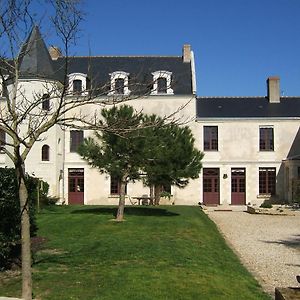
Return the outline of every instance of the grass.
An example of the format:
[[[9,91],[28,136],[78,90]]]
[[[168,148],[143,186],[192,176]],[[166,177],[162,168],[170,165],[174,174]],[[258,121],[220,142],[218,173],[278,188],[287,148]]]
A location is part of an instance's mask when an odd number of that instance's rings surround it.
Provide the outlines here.
[[[126,221],[121,223],[111,222],[115,209],[110,207],[88,206],[75,207],[65,206],[63,207],[52,207],[41,212],[38,217],[39,235],[47,239],[42,249],[35,254],[35,263],[33,267],[33,284],[34,296],[38,299],[66,300],[71,299],[103,300],[110,299],[133,300],[172,299],[227,299],[272,299],[262,291],[258,283],[240,263],[238,259],[228,247],[218,232],[216,227],[198,207],[171,206],[155,208],[147,207],[126,207]],[[1,296],[20,297],[20,275],[0,281]]]

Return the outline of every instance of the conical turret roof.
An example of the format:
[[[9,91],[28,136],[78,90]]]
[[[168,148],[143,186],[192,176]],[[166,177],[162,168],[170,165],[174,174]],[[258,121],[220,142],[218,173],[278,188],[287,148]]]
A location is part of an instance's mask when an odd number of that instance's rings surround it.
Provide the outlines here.
[[[45,78],[50,79],[54,77],[54,73],[53,69],[52,60],[49,53],[44,41],[40,33],[38,26],[34,26],[27,40],[24,45],[23,45],[19,55],[19,68],[20,76],[24,78]]]

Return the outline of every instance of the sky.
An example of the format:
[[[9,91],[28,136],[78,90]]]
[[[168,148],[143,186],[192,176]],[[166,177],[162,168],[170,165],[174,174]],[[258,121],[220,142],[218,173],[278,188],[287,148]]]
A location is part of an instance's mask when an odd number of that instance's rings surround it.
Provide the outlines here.
[[[202,96],[265,96],[267,92],[266,85],[266,79],[270,76],[279,76],[282,96],[300,96],[300,0],[172,0],[84,0],[85,21],[81,25],[81,36],[77,43],[75,51],[76,55],[113,55],[181,55],[183,44],[190,43],[195,55],[197,83],[197,95]]]

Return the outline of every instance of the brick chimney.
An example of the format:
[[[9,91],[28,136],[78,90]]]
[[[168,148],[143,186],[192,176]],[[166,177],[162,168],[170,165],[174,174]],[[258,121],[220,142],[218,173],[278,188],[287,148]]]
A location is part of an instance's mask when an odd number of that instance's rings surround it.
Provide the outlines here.
[[[270,77],[267,79],[267,83],[268,95],[269,103],[280,103],[280,78],[277,76],[272,76],[274,77]]]
[[[57,47],[53,46],[50,46],[48,50],[50,55],[52,59],[52,60],[56,60],[60,57],[62,56],[61,50]]]
[[[191,61],[191,45],[188,44],[184,44],[183,47],[183,55],[182,53],[183,58],[183,62],[186,63],[190,63]]]

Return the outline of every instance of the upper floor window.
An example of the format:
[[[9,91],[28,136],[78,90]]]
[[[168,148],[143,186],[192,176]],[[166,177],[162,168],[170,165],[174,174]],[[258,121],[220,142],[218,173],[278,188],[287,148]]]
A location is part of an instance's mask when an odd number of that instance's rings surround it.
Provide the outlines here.
[[[157,79],[157,92],[160,93],[167,93],[167,79],[162,77],[161,77]]]
[[[73,81],[73,93],[76,94],[81,94],[82,90],[82,80],[78,79],[77,79]]]
[[[88,94],[88,90],[90,89],[90,80],[88,79],[86,74],[80,73],[73,73],[68,76],[69,78],[69,92],[76,95],[83,95],[83,96]]]
[[[0,128],[0,152],[4,150],[3,149],[6,143],[6,135],[4,131],[5,130],[1,130]]]
[[[124,94],[124,89],[125,85],[124,84],[124,80],[123,78],[119,78],[115,80],[115,90],[116,94]]]
[[[274,136],[273,127],[260,127],[259,130],[259,147],[260,151],[274,151]]]
[[[218,126],[204,126],[204,150],[209,151],[218,151]]]
[[[49,94],[44,94],[42,98],[42,109],[48,111],[50,110],[50,98]]]
[[[171,87],[171,82],[172,72],[166,71],[157,71],[152,73],[153,77],[153,87],[151,91],[151,94],[174,94],[173,90]]]
[[[8,88],[9,83],[8,85],[9,76],[8,75],[4,75],[2,80],[2,78],[0,78],[0,97],[3,97],[8,98],[9,95]],[[4,78],[4,82],[3,80]]]
[[[43,145],[42,148],[42,161],[49,161],[50,159],[50,147],[47,145]]]
[[[109,93],[107,94],[112,95],[129,95],[130,93],[129,86],[128,88],[129,80],[129,73],[127,73],[123,71],[117,71],[110,74],[111,78],[111,88]]]
[[[84,137],[83,131],[81,130],[71,130],[70,133],[70,152],[77,152],[79,146],[83,143]]]
[[[259,168],[259,194],[266,194],[275,195],[276,193],[276,168]]]

